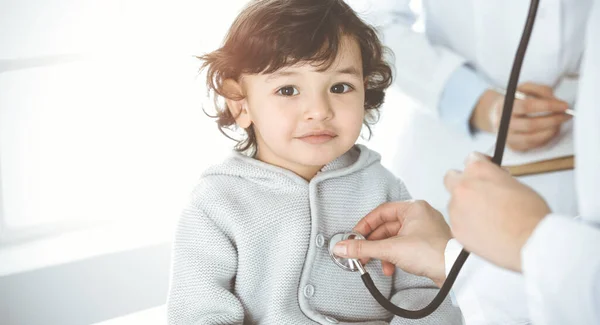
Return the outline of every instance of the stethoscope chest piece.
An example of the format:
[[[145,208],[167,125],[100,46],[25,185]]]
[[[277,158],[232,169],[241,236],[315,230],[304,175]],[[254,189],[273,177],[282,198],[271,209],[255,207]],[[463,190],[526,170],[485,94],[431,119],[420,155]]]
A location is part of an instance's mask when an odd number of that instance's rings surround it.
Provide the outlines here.
[[[345,233],[339,233],[334,235],[330,238],[328,247],[329,251],[329,254],[335,263],[341,268],[347,271],[355,272],[360,270],[362,267],[359,262],[353,259],[349,259],[337,256],[333,253],[333,249],[335,245],[339,242],[346,240],[355,239],[360,239],[364,240],[365,238],[360,234],[352,232]]]

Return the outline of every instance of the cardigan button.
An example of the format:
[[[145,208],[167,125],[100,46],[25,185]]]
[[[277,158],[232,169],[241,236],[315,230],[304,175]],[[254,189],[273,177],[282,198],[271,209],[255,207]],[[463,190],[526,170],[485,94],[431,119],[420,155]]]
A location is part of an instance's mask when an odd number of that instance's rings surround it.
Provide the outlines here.
[[[311,298],[314,294],[315,290],[314,286],[309,284],[304,287],[303,293],[306,298]]]
[[[322,248],[324,246],[325,242],[324,236],[323,235],[319,233],[319,235],[318,233],[315,240],[316,242],[316,246],[320,248]]]

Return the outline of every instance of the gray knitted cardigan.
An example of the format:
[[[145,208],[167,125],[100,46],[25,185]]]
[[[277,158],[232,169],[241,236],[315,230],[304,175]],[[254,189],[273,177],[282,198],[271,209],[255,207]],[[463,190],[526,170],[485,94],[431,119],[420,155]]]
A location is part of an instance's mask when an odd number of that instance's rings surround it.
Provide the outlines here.
[[[439,310],[422,320],[407,320],[395,317],[377,304],[364,286],[359,274],[343,270],[334,264],[328,253],[328,239],[334,234],[351,230],[361,218],[383,202],[410,199],[405,186],[380,164],[380,155],[358,144],[345,154],[327,165],[309,182],[289,171],[237,153],[219,165],[210,168],[204,173],[179,221],[175,238],[170,289],[168,300],[168,324],[347,324],[441,324],[461,324],[461,311],[447,300]],[[416,309],[426,305],[438,290],[429,279],[410,275],[397,269],[394,277],[384,277],[379,262],[371,261],[366,267],[380,291],[401,307]]]

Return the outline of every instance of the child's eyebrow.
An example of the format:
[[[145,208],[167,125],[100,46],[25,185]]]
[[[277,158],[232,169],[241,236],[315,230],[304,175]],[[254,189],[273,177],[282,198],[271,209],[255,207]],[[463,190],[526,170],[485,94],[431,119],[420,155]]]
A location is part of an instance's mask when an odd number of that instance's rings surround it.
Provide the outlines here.
[[[345,74],[352,75],[357,77],[361,77],[361,73],[356,67],[352,66],[348,67],[336,70],[334,73],[339,74]]]
[[[349,66],[344,68],[333,71],[334,74],[345,74],[354,76],[360,78],[362,74],[361,73],[357,68],[353,66]],[[278,71],[269,75],[266,80],[268,82],[273,80],[274,79],[281,77],[292,76],[297,75],[300,73],[293,71]]]
[[[291,76],[299,74],[298,72],[290,71],[278,71],[269,75],[266,80],[268,82],[274,79],[281,77]]]

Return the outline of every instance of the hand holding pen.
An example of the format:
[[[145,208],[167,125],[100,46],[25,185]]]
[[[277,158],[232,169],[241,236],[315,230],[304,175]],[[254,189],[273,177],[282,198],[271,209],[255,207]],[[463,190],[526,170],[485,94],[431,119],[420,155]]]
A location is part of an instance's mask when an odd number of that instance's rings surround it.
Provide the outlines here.
[[[508,136],[507,144],[512,150],[525,151],[545,145],[560,132],[560,126],[574,116],[574,111],[570,109],[568,103],[555,97],[551,87],[532,83],[525,83],[518,86],[515,98]],[[499,125],[504,100],[505,90],[498,88],[493,88],[485,91],[479,100],[471,117],[470,123],[478,129],[490,132],[496,132]]]

